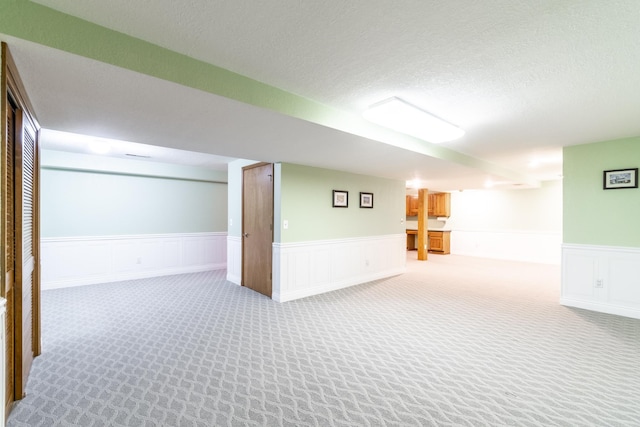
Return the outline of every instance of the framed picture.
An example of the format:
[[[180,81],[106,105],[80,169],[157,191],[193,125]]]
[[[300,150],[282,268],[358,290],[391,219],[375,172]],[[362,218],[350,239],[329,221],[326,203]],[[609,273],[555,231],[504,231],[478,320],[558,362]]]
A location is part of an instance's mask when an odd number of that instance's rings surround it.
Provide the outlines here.
[[[373,193],[360,192],[360,208],[373,208]]]
[[[603,171],[603,189],[615,189],[634,188],[638,188],[638,168],[628,168],[630,169],[615,170]]]
[[[342,207],[347,208],[348,206],[348,193],[347,191],[339,190],[333,190],[333,207]]]

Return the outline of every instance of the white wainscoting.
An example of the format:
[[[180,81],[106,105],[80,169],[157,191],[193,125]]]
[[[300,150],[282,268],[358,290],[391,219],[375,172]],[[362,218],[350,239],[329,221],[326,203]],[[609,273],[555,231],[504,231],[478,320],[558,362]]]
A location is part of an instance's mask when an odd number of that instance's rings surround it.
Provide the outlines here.
[[[451,254],[479,257],[559,265],[561,261],[562,233],[523,231],[516,230],[510,231],[484,231],[452,230],[451,235]]]
[[[273,286],[272,299],[283,302],[323,293],[403,273],[406,271],[406,234],[400,234],[346,239],[292,243],[273,243]]]
[[[242,275],[242,238],[234,236],[227,236],[227,280],[238,285],[241,285]]]
[[[41,242],[42,290],[57,288],[117,281],[212,270],[226,268],[226,232],[210,232],[208,233],[177,233],[153,235],[105,236],[91,237],[43,238]]]
[[[564,305],[640,319],[640,248],[599,246],[589,245],[566,244],[562,245],[562,283],[560,304]]]

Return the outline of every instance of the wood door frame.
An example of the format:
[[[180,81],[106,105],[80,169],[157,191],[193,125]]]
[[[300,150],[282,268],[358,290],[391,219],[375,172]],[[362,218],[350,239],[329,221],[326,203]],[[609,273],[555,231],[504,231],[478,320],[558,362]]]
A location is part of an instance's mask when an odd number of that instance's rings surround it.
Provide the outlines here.
[[[272,163],[264,162],[257,163],[242,167],[242,192],[241,199],[242,203],[241,216],[241,266],[242,264],[241,273],[241,286],[245,286],[245,237],[244,239],[245,231],[244,227],[245,225],[245,206],[244,202],[245,192],[244,171],[251,169],[271,165],[272,167],[272,174],[275,175],[275,165]],[[271,234],[271,241],[273,244],[274,230],[273,222],[275,211],[274,198],[274,192],[273,185],[275,185],[275,176],[272,176],[272,206],[271,217],[272,221]],[[271,256],[270,267],[271,277],[273,277],[273,261]],[[274,292],[272,287],[271,294]],[[273,295],[269,295],[270,299]]]
[[[23,285],[15,286],[16,279],[14,276],[14,301],[7,301],[7,304],[13,304],[14,360],[12,372],[6,372],[8,383],[11,375],[14,386],[13,390],[13,400],[18,400],[22,398],[26,384],[22,377],[22,371],[18,372],[22,365],[22,347],[18,348],[14,343],[20,343],[25,338],[31,340],[33,354],[34,358],[41,353],[40,272],[40,257],[39,172],[39,150],[38,135],[40,127],[33,113],[33,108],[30,102],[6,43],[0,43],[2,70],[0,84],[1,99],[0,118],[3,122],[2,129],[6,129],[6,122],[8,118],[9,98],[16,106],[16,123],[28,121],[35,133],[33,166],[34,170],[32,250],[34,259],[32,290],[32,332],[30,337],[22,337],[22,319],[16,323],[16,317],[19,313],[15,304],[15,291]],[[5,217],[8,213],[7,208],[6,181],[8,162],[6,150],[8,139],[6,132],[2,132],[2,152],[0,169],[2,194],[2,226],[0,232],[4,246],[8,233],[15,233],[15,227],[22,227],[14,221],[14,230],[7,230],[5,224]],[[2,295],[6,294],[6,276],[7,268],[5,257],[1,257],[0,272]],[[23,127],[16,126],[14,133],[22,138]],[[9,401],[6,408],[5,417],[9,414],[13,402]],[[23,185],[15,181],[14,185]],[[15,152],[13,158],[18,158]]]

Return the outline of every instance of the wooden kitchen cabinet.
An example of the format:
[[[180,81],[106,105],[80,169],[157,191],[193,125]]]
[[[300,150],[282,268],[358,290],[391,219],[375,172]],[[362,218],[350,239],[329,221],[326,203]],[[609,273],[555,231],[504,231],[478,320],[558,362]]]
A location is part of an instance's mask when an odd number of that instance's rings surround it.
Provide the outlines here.
[[[430,193],[427,197],[428,204],[427,215],[431,217],[450,217],[450,193]],[[406,195],[406,216],[418,216],[419,198],[415,196]]]
[[[428,216],[441,217],[449,217],[451,213],[450,202],[450,193],[431,193],[428,197]]]
[[[406,216],[417,216],[418,214],[419,204],[419,200],[417,196],[411,196],[407,195],[406,198]]]
[[[428,248],[429,252],[437,253],[442,254],[450,254],[450,231],[428,231],[428,238],[429,244]]]
[[[434,211],[435,199],[436,193],[430,193],[432,194],[428,194],[428,207],[427,212],[428,210],[428,216],[434,216]]]

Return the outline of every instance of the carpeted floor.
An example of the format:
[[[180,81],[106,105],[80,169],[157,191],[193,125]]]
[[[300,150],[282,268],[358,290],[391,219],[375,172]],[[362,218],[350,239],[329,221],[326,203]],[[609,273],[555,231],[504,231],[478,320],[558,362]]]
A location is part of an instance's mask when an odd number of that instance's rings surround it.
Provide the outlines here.
[[[640,321],[559,306],[559,267],[453,256],[430,256],[429,262],[415,262],[415,253],[409,253],[407,274],[331,293],[281,304],[224,280],[224,271],[44,291],[42,296],[43,324],[43,354],[35,360],[26,397],[14,407],[8,426],[602,426],[640,426]]]

